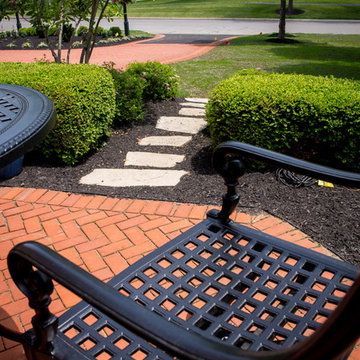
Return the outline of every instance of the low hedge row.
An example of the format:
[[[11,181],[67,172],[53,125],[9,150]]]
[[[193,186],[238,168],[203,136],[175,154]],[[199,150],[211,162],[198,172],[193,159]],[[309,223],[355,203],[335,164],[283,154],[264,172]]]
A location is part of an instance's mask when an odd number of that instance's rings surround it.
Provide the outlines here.
[[[220,83],[212,92],[207,107],[207,118],[209,129],[214,145],[229,140],[241,141],[272,150],[315,161],[328,165],[356,171],[360,171],[360,163],[358,159],[360,146],[360,83],[356,81],[326,77],[319,77],[304,75],[266,73],[254,71],[244,71]]]
[[[42,142],[39,147],[46,157],[56,157],[66,164],[71,165],[75,164],[90,150],[98,148],[101,137],[107,135],[114,117],[115,103],[115,89],[112,77],[104,68],[93,65],[70,65],[50,63],[32,63],[28,64],[16,63],[0,63],[0,83],[15,84],[30,87],[40,91],[49,97],[54,103],[57,114],[57,122],[54,128]]]

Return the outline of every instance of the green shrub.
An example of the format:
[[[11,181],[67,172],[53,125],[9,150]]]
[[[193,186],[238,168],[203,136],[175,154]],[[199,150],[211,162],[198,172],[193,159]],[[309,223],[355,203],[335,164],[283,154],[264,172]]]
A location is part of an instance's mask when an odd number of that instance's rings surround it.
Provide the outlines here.
[[[121,36],[121,31],[120,27],[116,26],[111,26],[109,30],[110,36]]]
[[[27,64],[17,63],[0,63],[0,83],[17,84],[37,89],[49,97],[54,103],[57,114],[57,122],[54,128],[38,147],[46,157],[56,157],[66,164],[75,164],[90,150],[98,148],[101,137],[107,135],[114,116],[115,106],[115,91],[112,78],[106,70],[96,65],[70,65],[50,63],[31,63]]]
[[[72,24],[66,23],[63,26],[63,42],[69,42],[72,34],[74,30],[74,26],[73,28]]]
[[[97,35],[99,36],[103,36],[105,34],[106,36],[106,31],[103,27],[99,26],[98,25],[96,32]]]
[[[12,30],[7,30],[6,32],[5,30],[6,37],[17,37],[17,35],[16,31]]]
[[[109,63],[104,65],[113,77],[116,93],[116,101],[115,124],[120,125],[120,124],[129,123],[143,119],[143,97],[144,81],[140,78],[126,72],[119,71],[113,67],[114,63]]]
[[[37,29],[32,27],[27,27],[29,28],[20,28],[18,32],[19,36],[21,37],[36,36],[37,34]]]
[[[40,26],[37,26],[33,28],[35,31],[35,35],[39,37],[40,38],[45,38],[45,34],[42,26],[38,25]]]
[[[82,25],[82,26],[79,27],[77,31],[77,35],[80,36],[81,36],[85,35],[88,31],[88,27]]]
[[[149,61],[145,63],[131,63],[125,71],[132,75],[136,75],[142,79],[144,79],[145,84],[143,96],[145,99],[162,100],[174,99],[177,94],[179,84],[178,77],[175,73],[174,68],[170,65],[165,65],[158,62],[151,62]]]
[[[48,35],[51,36],[56,36],[58,33],[58,28],[55,26],[51,26],[48,30]]]
[[[337,167],[359,171],[360,165],[358,158],[360,143],[360,82],[340,79],[302,75],[270,74],[255,72],[242,72],[220,83],[212,92],[207,107],[207,120],[210,132],[214,145],[229,140],[241,141],[269,149],[308,159]]]

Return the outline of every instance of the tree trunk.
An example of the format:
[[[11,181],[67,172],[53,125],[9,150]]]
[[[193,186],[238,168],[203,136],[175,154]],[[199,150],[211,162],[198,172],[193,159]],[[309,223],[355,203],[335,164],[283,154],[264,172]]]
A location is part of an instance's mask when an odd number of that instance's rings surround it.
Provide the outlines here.
[[[64,5],[64,1],[62,0],[60,4],[59,23],[60,21],[58,40],[58,52],[57,57],[58,55],[59,62],[61,62],[62,44],[63,26]]]
[[[58,57],[53,46],[50,41],[48,34],[48,27],[44,25],[42,18],[41,9],[39,8],[43,7],[43,3],[42,0],[40,0],[40,5],[38,0],[36,0],[35,7],[36,5],[36,15],[38,19],[37,19],[40,25],[42,30],[44,33],[47,44],[56,63],[58,63],[60,62]]]
[[[88,32],[84,41],[84,44],[80,58],[80,63],[85,63],[89,50],[90,52],[91,45],[92,39],[93,41],[94,27],[97,10],[99,6],[100,0],[92,0],[92,6],[91,4],[92,10],[91,15],[89,23],[89,27]]]
[[[286,0],[281,0],[280,13],[279,28],[278,39],[282,41],[285,39],[285,32],[286,14]]]
[[[289,0],[288,4],[287,13],[288,14],[293,14],[294,12],[293,0]]]
[[[17,10],[15,14],[16,16],[16,22],[17,30],[19,33],[19,31],[22,27],[20,20],[19,14]]]
[[[106,7],[108,6],[109,0],[106,0],[106,1],[101,10],[101,12],[98,18],[97,22],[93,31],[93,35],[91,44],[85,57],[85,63],[88,64],[93,51],[94,46],[96,41],[97,31],[99,25],[101,20],[103,17]]]
[[[77,21],[74,28],[73,32],[69,41],[68,51],[67,54],[66,63],[69,64],[70,62],[70,54],[74,40],[75,36],[81,21],[82,21],[82,17],[80,17]]]

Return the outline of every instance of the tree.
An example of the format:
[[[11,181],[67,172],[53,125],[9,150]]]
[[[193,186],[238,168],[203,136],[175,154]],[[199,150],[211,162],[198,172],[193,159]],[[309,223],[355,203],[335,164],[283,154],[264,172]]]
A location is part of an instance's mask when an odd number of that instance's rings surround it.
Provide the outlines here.
[[[23,12],[30,17],[30,22],[34,28],[44,36],[48,46],[56,63],[61,63],[62,47],[63,40],[62,42],[64,24],[68,23],[72,20],[71,7],[71,0],[20,0],[20,6]],[[49,40],[49,32],[50,28],[56,28],[57,30],[58,41],[56,46]]]
[[[0,21],[4,19],[9,19],[9,16],[15,12],[16,10],[16,1],[14,0],[0,0]]]
[[[70,55],[75,36],[81,21],[88,21],[88,30],[83,42],[83,46],[79,62],[88,64],[96,41],[97,30],[100,22],[104,17],[110,19],[114,16],[121,16],[122,12],[122,4],[116,0],[19,0],[22,9],[30,18],[31,24],[42,32],[53,57],[56,63],[62,62],[62,52],[64,28],[72,30],[69,42],[69,48],[67,53],[66,62],[70,63]],[[58,40],[56,46],[50,41],[49,32],[51,28],[55,28],[57,33]],[[11,0],[0,0],[2,2]]]
[[[80,58],[80,63],[88,63],[90,59],[96,40],[98,26],[103,18],[107,18],[110,22],[113,17],[120,17],[123,13],[123,9],[126,9],[126,3],[130,3],[134,0],[92,0],[91,3],[91,11],[89,21],[88,31],[84,40],[84,44]],[[97,13],[100,16],[96,17]],[[123,7],[125,3],[125,7]]]

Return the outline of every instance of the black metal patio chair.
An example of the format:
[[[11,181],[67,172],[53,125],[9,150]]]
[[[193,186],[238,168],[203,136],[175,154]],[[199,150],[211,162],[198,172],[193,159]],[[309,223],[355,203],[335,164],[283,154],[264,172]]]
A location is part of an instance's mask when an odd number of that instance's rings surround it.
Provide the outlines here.
[[[245,172],[239,157],[248,157],[317,178],[353,187],[360,187],[360,175],[319,166],[242,143],[229,142],[219,146],[214,153],[214,167],[224,178],[227,189],[221,211],[210,211],[206,219],[186,232],[137,262],[105,284],[88,273],[41,244],[30,242],[21,243],[9,252],[8,265],[12,278],[29,300],[30,307],[36,311],[32,321],[33,329],[23,334],[1,328],[2,335],[23,343],[28,359],[34,360],[55,359],[203,359],[287,359],[346,359],[360,334],[360,284],[356,267],[235,223],[228,219],[240,199],[235,190],[238,178]],[[58,318],[49,312],[50,295],[53,289],[52,280],[59,282],[84,300]]]

